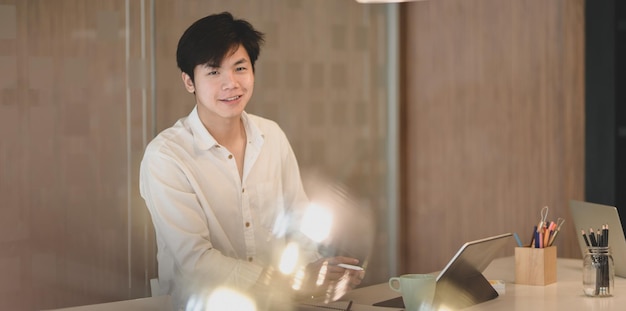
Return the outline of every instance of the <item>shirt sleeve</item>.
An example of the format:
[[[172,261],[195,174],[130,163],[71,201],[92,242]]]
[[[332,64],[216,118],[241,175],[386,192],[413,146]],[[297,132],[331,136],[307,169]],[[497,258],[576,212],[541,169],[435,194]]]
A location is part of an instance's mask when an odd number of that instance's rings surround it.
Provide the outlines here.
[[[281,130],[282,136],[282,159],[283,163],[282,174],[284,190],[286,197],[286,206],[296,218],[303,215],[305,210],[308,206],[309,200],[304,189],[298,163],[294,152],[285,134]],[[303,234],[298,230],[294,230],[291,234],[290,239],[297,242],[302,248],[304,252],[305,261],[312,262],[322,257],[317,250],[317,245],[310,239]]]
[[[197,196],[189,182],[184,166],[179,164],[176,160],[161,153],[146,152],[141,164],[140,175],[140,190],[151,215],[153,223],[161,244],[165,246],[161,251],[171,252],[177,269],[185,279],[195,282],[210,282],[210,285],[228,285],[243,289],[247,289],[254,285],[262,272],[263,268],[256,264],[226,256],[212,246],[207,219],[211,215],[205,215]]]

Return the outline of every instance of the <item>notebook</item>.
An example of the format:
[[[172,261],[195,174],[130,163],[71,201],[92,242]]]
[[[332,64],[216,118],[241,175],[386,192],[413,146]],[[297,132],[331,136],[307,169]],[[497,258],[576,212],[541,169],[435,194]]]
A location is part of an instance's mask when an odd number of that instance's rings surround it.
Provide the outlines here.
[[[570,209],[578,239],[579,246],[581,251],[581,255],[585,253],[587,248],[581,232],[583,230],[588,233],[590,228],[599,229],[604,224],[608,224],[610,232],[609,239],[609,243],[614,261],[615,276],[626,277],[626,241],[617,208],[613,206],[599,204],[581,201],[570,200]]]
[[[495,257],[500,250],[507,245],[514,246],[511,232],[499,235],[490,237],[465,243],[461,247],[440,273],[437,278],[437,282],[433,304],[436,309],[462,309],[498,297],[498,293],[484,276],[482,273]],[[401,296],[373,304],[376,306],[400,308],[404,308],[404,304]]]

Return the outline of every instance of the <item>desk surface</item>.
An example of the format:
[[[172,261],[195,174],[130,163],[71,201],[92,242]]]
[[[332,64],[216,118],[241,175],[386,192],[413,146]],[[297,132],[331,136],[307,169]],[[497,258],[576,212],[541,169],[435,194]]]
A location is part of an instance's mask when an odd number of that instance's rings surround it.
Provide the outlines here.
[[[515,279],[514,257],[506,257],[494,260],[485,271],[484,274],[487,279],[496,279],[506,281],[505,292],[497,298],[471,307],[464,310],[580,310],[624,310],[626,305],[626,278],[615,277],[614,297],[595,298],[585,296],[582,290],[582,260],[558,258],[557,275],[557,282],[546,286],[519,285],[514,283]],[[363,305],[368,305],[372,303],[399,296],[396,292],[389,289],[387,282],[357,289],[344,296],[341,300],[353,300]],[[353,311],[360,311],[357,305]],[[371,308],[364,308],[365,311]]]
[[[615,277],[614,297],[595,298],[584,296],[582,289],[582,260],[558,258],[557,275],[557,282],[546,286],[515,285],[514,257],[507,257],[494,260],[485,271],[484,274],[487,279],[496,279],[506,281],[505,292],[497,298],[471,307],[463,310],[473,311],[478,310],[576,310],[624,310],[626,305],[626,278]],[[370,306],[374,303],[399,296],[389,288],[387,283],[383,283],[356,289],[344,296],[341,301],[352,300],[356,303],[352,305],[352,311],[367,311],[400,310],[391,308],[381,308]],[[56,311],[111,311],[116,310],[138,311],[169,310],[169,297],[165,296],[155,297],[62,309]]]
[[[106,303],[58,309],[50,310],[48,311],[117,311],[121,310],[128,311],[171,311],[171,307],[170,296],[165,295],[163,296],[159,296],[144,298],[128,300]]]

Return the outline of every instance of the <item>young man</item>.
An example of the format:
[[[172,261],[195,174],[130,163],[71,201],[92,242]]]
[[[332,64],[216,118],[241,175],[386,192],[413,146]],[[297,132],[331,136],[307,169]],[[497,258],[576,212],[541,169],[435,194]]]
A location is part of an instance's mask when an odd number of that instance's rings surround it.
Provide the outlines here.
[[[245,21],[236,19],[227,12],[205,17],[192,24],[180,38],[177,51],[177,61],[184,86],[188,92],[194,95],[196,105],[190,114],[159,134],[146,148],[140,171],[140,190],[152,217],[157,237],[159,281],[162,292],[171,294],[176,308],[184,306],[188,297],[201,287],[226,286],[244,291],[278,281],[275,273],[268,280],[268,275],[275,272],[276,265],[288,242],[288,236],[274,233],[277,219],[286,215],[297,215],[296,210],[306,205],[307,198],[301,181],[297,162],[286,136],[275,122],[246,113],[245,109],[253,93],[255,79],[254,70],[264,36]],[[349,274],[354,286],[360,282],[360,276],[337,265],[341,263],[356,265],[358,260],[345,257],[323,258],[308,256],[306,271],[310,274],[305,279],[315,283],[321,270],[325,285]]]

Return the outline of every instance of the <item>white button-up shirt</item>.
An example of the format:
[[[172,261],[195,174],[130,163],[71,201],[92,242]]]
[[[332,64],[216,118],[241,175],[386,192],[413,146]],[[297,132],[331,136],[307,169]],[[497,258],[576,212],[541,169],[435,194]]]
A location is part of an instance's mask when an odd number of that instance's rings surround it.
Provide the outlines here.
[[[193,282],[211,286],[226,285],[245,290],[255,283],[264,267],[276,262],[280,251],[285,247],[285,238],[275,234],[275,222],[294,208],[301,206],[307,201],[303,188],[296,159],[285,134],[275,122],[243,112],[242,118],[248,141],[246,145],[242,179],[239,174],[235,159],[225,147],[219,145],[202,124],[195,108],[190,114],[159,134],[147,147],[140,167],[140,191],[150,212],[157,237],[159,282],[162,292],[172,294],[175,305],[184,304]]]

